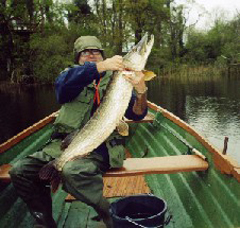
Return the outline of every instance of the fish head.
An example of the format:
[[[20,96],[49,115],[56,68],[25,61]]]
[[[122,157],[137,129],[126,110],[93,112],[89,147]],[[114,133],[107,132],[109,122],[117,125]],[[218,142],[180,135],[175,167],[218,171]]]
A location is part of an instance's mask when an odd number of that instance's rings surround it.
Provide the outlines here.
[[[148,34],[146,33],[139,42],[139,43],[134,46],[123,58],[123,63],[126,69],[134,71],[141,71],[143,70],[145,66],[149,55],[153,46],[154,40],[154,35],[151,35],[149,42],[148,39]]]

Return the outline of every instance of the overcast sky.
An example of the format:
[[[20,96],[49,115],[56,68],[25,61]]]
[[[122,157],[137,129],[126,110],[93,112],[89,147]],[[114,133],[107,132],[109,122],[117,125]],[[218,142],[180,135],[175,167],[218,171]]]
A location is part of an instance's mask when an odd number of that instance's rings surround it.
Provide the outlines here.
[[[196,26],[198,28],[205,29],[209,29],[213,23],[215,19],[220,17],[223,19],[232,19],[234,15],[239,14],[240,16],[240,0],[176,0],[174,1],[178,4],[182,4],[187,5],[189,6],[187,12],[189,12],[188,18],[188,24],[193,24],[197,21]],[[66,1],[70,2],[73,0],[57,0],[61,2],[66,2]],[[190,3],[194,1],[195,2],[194,4]],[[92,0],[90,0],[91,3]]]
[[[224,19],[232,19],[234,15],[239,14],[240,16],[240,0],[195,0],[195,4],[188,4],[189,6],[189,24],[196,23],[194,22],[198,21],[196,25],[197,28],[205,29],[209,28],[214,20],[215,19],[220,17]],[[190,0],[176,0],[177,3],[182,3],[186,4]],[[198,15],[201,14],[201,16]]]

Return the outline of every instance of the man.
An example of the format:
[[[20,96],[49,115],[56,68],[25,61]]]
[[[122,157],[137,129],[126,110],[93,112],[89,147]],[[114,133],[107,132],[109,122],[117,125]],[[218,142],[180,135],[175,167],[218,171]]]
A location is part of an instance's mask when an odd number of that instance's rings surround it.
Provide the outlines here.
[[[39,172],[42,167],[61,155],[62,151],[71,143],[72,135],[75,131],[82,128],[91,117],[99,105],[108,84],[112,75],[112,71],[117,71],[124,70],[123,59],[121,56],[114,56],[105,60],[103,58],[103,50],[100,42],[95,36],[82,36],[76,40],[74,44],[75,60],[76,65],[62,72],[56,81],[56,93],[57,101],[62,105],[59,114],[54,123],[54,131],[49,142],[39,151],[19,161],[15,164],[10,172],[13,184],[17,192],[27,205],[30,211],[37,223],[38,227],[46,227],[53,228],[57,227],[52,215],[52,205],[49,184],[39,178]],[[108,228],[112,227],[112,220],[109,213],[109,203],[103,196],[103,181],[102,176],[108,169],[113,168],[121,167],[125,156],[122,137],[115,131],[108,139],[86,157],[73,160],[66,163],[61,174],[61,178],[64,190],[83,202],[93,207],[102,219]],[[143,74],[139,71],[137,79],[133,80],[126,76],[126,79],[133,84],[135,92],[132,97],[125,115],[128,119],[138,120],[143,119],[147,112],[146,94],[147,88],[143,79]]]

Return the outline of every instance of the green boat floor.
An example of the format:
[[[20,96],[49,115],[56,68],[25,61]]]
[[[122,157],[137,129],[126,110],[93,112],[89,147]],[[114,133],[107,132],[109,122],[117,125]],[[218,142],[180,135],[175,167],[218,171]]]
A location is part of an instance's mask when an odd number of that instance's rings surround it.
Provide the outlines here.
[[[64,221],[62,220],[58,221],[58,228],[104,228],[106,227],[102,221],[99,222],[92,219],[97,215],[97,214],[94,209],[79,201],[75,201],[71,203],[66,203],[65,206],[66,207],[68,212],[66,217]],[[173,220],[165,227],[170,228],[174,228],[174,220]],[[115,198],[110,200],[110,202],[112,202],[116,200]]]
[[[93,218],[98,215],[97,214],[93,208],[79,201],[73,201],[75,202],[67,203],[65,204],[65,208],[67,208],[67,214],[64,221],[59,220],[58,224],[58,228],[87,228],[104,228],[106,227],[103,223],[102,221],[97,221],[93,220]]]

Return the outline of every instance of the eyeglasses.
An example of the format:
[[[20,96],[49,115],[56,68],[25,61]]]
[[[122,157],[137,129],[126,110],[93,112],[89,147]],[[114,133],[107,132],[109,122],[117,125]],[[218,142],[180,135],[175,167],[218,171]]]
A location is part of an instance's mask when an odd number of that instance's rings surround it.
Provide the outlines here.
[[[85,50],[81,52],[81,56],[97,55],[100,55],[102,53],[98,50],[95,50],[94,48],[93,50],[87,49],[89,50]]]

